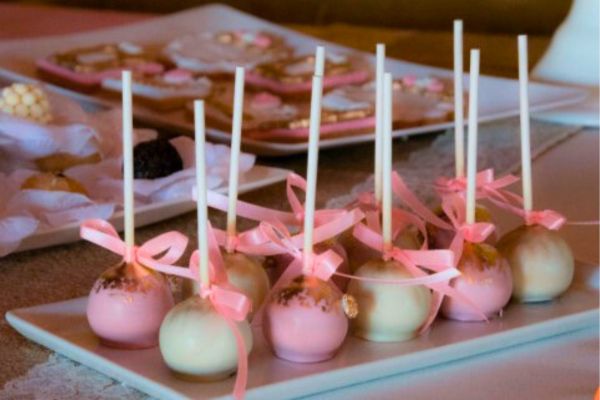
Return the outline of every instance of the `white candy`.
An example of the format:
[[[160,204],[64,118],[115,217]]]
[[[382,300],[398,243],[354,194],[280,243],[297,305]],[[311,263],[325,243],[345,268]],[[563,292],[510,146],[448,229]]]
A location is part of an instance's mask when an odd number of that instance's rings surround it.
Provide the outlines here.
[[[402,287],[391,284],[370,283],[351,279],[347,292],[357,300],[359,311],[357,318],[351,321],[354,335],[367,340],[378,342],[392,342],[408,340],[414,338],[427,319],[432,303],[431,291],[423,285]],[[395,261],[372,260],[366,263],[355,272],[355,276],[362,277],[396,280],[414,278],[403,265]]]
[[[2,90],[2,97],[0,97],[0,109],[4,112],[22,118],[27,118],[36,122],[47,123],[52,119],[50,112],[50,106],[47,97],[41,88],[35,85],[16,83]]]
[[[497,247],[508,261],[512,269],[513,283],[513,297],[523,302],[539,302],[554,299],[566,291],[572,282],[574,270],[574,261],[572,253],[568,245],[558,232],[547,229],[541,226],[522,226],[505,235],[499,242]]]
[[[195,295],[174,307],[166,316],[161,326],[159,336],[160,351],[167,366],[181,377],[188,380],[211,381],[225,379],[236,371],[238,359],[238,355],[235,337],[231,328],[223,317],[217,313],[210,302]],[[248,322],[244,320],[236,323],[245,343],[247,354],[251,351],[253,344],[252,333]]]

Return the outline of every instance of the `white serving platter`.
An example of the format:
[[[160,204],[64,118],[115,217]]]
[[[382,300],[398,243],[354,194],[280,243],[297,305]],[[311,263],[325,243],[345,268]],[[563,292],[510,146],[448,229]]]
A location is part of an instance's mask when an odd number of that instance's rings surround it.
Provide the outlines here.
[[[41,230],[23,240],[15,252],[18,252],[74,242],[80,240],[79,233],[79,223],[74,222],[53,228]],[[195,209],[195,202],[183,199],[151,204],[137,207],[135,211],[135,224],[137,228],[180,215]],[[250,170],[240,176],[238,192],[241,194],[248,192],[283,181],[291,171],[282,168],[268,167],[255,164]],[[83,108],[91,112],[115,107],[112,104],[76,94],[73,98],[80,103]],[[0,87],[13,82],[30,82],[33,80],[7,71],[0,71]],[[109,220],[117,230],[121,231],[123,222],[123,212],[116,212]],[[50,91],[63,95],[71,95],[61,88],[50,84]],[[222,193],[227,193],[227,186],[221,186],[215,190]]]
[[[135,227],[141,227],[186,213],[195,209],[196,203],[188,199],[183,199],[144,205],[135,208]],[[75,242],[80,240],[79,223],[73,222],[56,228],[41,230],[23,240],[16,252]],[[238,189],[240,195],[284,180],[291,171],[285,169],[256,165],[240,177]],[[123,212],[119,211],[109,218],[109,222],[120,232],[123,228]],[[221,193],[227,193],[227,186],[221,186],[215,190]]]
[[[335,358],[326,362],[314,364],[295,364],[275,358],[267,347],[260,330],[254,330],[255,345],[249,360],[248,399],[291,399],[436,365],[598,325],[599,321],[598,270],[597,266],[579,264],[576,268],[575,282],[566,294],[554,302],[527,305],[512,303],[506,308],[503,317],[487,323],[462,323],[439,319],[427,334],[411,341],[399,343],[373,343],[349,337]],[[233,387],[233,378],[213,383],[193,383],[177,380],[164,365],[158,348],[139,351],[114,350],[101,346],[89,328],[85,314],[87,297],[10,311],[5,315],[8,323],[27,338],[74,360],[160,399],[228,399]]]
[[[341,51],[368,55],[352,49],[314,38],[252,16],[229,7],[215,4],[200,7],[139,23],[85,33],[36,39],[6,41],[0,44],[0,68],[32,78],[36,77],[34,61],[53,52],[81,46],[127,40],[145,44],[154,44],[167,41],[183,34],[203,31],[237,29],[258,29],[267,30],[280,34],[299,51],[311,54],[317,44],[323,44],[331,51]],[[481,75],[479,86],[479,121],[484,122],[513,116],[519,114],[518,93],[518,80]],[[529,87],[530,110],[537,111],[573,104],[585,99],[585,93],[579,90],[532,82]],[[153,125],[182,133],[192,134],[193,130],[192,122],[183,110],[168,112],[157,112],[137,104],[134,109],[135,116],[140,120]],[[276,156],[306,152],[308,143],[276,143],[243,139],[242,143],[244,150],[261,155]],[[385,67],[396,76],[407,74],[453,77],[453,71],[418,64],[389,59]],[[374,133],[363,134],[320,140],[321,149],[374,141]],[[442,123],[397,130],[393,134],[395,138],[443,130],[451,127],[453,123]],[[230,137],[228,132],[208,128],[209,139],[228,143]],[[113,104],[118,104],[114,99],[101,95],[84,95],[65,89],[65,93],[89,100],[101,98]],[[468,89],[468,75],[464,75],[464,86]],[[446,53],[452,58],[452,48]],[[11,74],[1,70],[0,74]],[[375,59],[369,55],[373,64]]]

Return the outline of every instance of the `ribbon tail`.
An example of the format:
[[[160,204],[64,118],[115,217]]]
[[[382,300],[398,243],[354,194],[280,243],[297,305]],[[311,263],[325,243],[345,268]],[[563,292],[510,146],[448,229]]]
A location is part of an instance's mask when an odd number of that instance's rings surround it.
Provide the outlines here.
[[[226,317],[225,320],[231,329],[235,337],[238,356],[237,372],[234,387],[233,395],[236,400],[240,400],[244,399],[248,376],[248,358],[245,343],[242,335],[236,322]]]

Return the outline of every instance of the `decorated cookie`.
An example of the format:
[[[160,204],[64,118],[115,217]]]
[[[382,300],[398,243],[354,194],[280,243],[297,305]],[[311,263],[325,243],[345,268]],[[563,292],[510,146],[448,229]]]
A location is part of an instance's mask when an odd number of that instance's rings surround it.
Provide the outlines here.
[[[269,92],[264,91],[256,93],[246,93],[244,101],[244,111],[242,128],[244,137],[257,140],[288,142],[302,142],[308,139],[310,104],[304,101],[289,101]],[[367,132],[373,129],[374,124],[372,104],[361,99],[349,98],[338,98],[333,91],[324,97],[323,102],[321,134],[323,138],[362,132]],[[226,83],[222,83],[215,89],[209,98],[206,107],[206,115],[212,125],[226,131],[230,131],[233,101],[233,85]],[[187,109],[191,112],[191,104]]]
[[[178,38],[169,43],[163,50],[164,55],[179,67],[206,74],[232,74],[236,66],[250,68],[259,64],[276,61],[290,56],[291,50],[279,36],[266,32],[257,31],[235,30],[236,31],[206,32],[194,35],[189,35]]]
[[[308,95],[311,89],[315,58],[313,54],[300,57],[276,61],[259,65],[247,73],[246,80],[250,85],[262,88],[283,95]],[[370,70],[368,64],[362,59],[356,56],[336,55],[332,53],[328,53],[325,64],[325,73],[323,81],[323,89],[328,90],[339,86],[364,83],[370,76]]]
[[[206,97],[210,93],[212,84],[208,78],[185,69],[176,68],[167,71],[161,74],[148,75],[142,74],[137,74],[134,78],[132,86],[132,94],[139,100],[154,108],[166,110],[183,107],[188,100],[195,99],[201,99]],[[102,87],[110,92],[121,93],[122,83],[119,78],[109,78],[102,81]]]
[[[21,118],[26,119],[45,124],[51,122],[52,115],[48,98],[46,94],[40,86],[33,84],[15,83],[3,89],[0,96],[0,111]]]
[[[275,129],[285,129],[292,121],[298,117],[300,111],[297,106],[285,102],[278,96],[265,92],[253,93],[249,92],[244,95],[243,118],[242,128],[245,136],[248,132],[259,131],[257,132],[268,131]],[[211,125],[226,131],[230,130],[233,111],[233,85],[229,83],[222,83],[215,86],[205,105],[206,109],[206,117]],[[187,108],[191,115],[192,108],[190,103]]]
[[[63,86],[73,87],[80,90],[88,91],[98,88],[103,80],[109,78],[118,78],[123,69],[129,69],[137,73],[149,75],[161,73],[165,67],[157,61],[155,57],[139,46],[128,42],[122,42],[117,44],[104,44],[57,53],[37,61],[38,71],[47,79]]]

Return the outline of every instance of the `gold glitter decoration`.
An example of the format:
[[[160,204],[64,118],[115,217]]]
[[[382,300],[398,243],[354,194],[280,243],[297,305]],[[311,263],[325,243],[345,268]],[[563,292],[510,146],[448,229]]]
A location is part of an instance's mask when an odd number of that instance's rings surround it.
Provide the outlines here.
[[[149,269],[138,263],[129,263],[123,262],[110,268],[101,275],[94,286],[94,290],[98,292],[102,290],[121,290],[127,292],[139,292],[146,293],[160,285],[165,284],[165,279],[163,275],[158,272]]]
[[[498,250],[494,247],[485,243],[476,243],[464,242],[463,251],[460,262],[461,265],[468,264],[476,267],[480,270],[497,267],[501,265],[498,261],[500,256]]]
[[[286,286],[275,293],[275,299],[277,303],[284,306],[288,306],[293,301],[304,307],[308,308],[317,306],[324,312],[328,313],[333,311],[340,306],[341,296],[332,285],[315,277],[300,275],[294,279]]]
[[[341,302],[342,308],[344,312],[349,319],[353,319],[357,317],[358,313],[359,313],[358,304],[356,300],[353,296],[347,294],[343,294]]]

